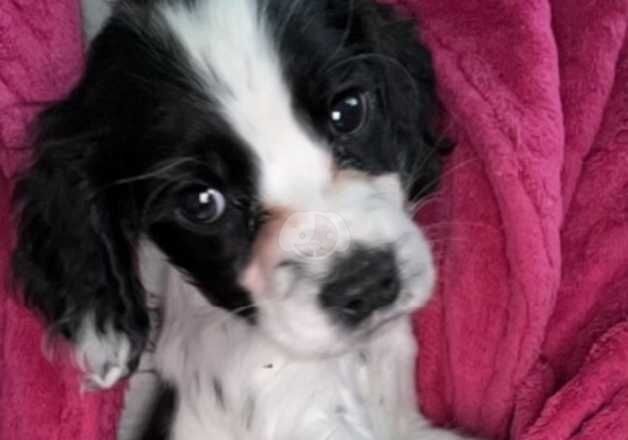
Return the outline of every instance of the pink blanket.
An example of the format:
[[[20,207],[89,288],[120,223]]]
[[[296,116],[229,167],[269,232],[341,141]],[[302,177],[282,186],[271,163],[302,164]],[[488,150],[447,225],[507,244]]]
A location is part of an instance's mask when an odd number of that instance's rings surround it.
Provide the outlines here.
[[[78,1],[66,0],[0,0],[0,440],[108,440],[114,438],[118,411],[121,405],[120,391],[101,394],[80,394],[78,376],[69,363],[59,359],[53,363],[49,361],[50,356],[44,356],[44,348],[42,327],[34,317],[9,296],[8,255],[12,235],[9,225],[9,183],[25,153],[25,128],[38,108],[35,104],[56,99],[67,90],[80,72],[83,48]]]
[[[550,440],[624,440],[628,434],[628,152],[628,2],[624,0],[388,0],[404,6],[422,22],[423,37],[433,51],[450,135],[459,142],[448,168],[440,194],[422,206],[419,213],[433,239],[440,264],[441,281],[437,297],[417,318],[421,350],[417,377],[424,411],[438,423],[459,425],[473,432],[496,439]],[[80,70],[82,46],[77,5],[73,0],[3,0],[0,4],[0,287],[5,285],[10,232],[6,215],[9,181],[23,155],[24,129],[35,109],[26,102],[45,101],[64,94]],[[81,396],[75,371],[60,359],[52,364],[43,356],[41,327],[35,319],[8,296],[8,290],[0,292],[0,435],[1,440],[113,440],[122,391]]]

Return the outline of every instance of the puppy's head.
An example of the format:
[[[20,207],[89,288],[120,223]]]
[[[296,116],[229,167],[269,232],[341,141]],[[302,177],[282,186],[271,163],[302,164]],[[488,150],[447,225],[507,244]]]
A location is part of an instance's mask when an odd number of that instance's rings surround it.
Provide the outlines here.
[[[429,57],[417,41],[414,27],[394,16],[391,11],[368,0],[313,1],[297,0],[127,0],[119,3],[110,21],[93,43],[83,79],[66,99],[50,108],[41,118],[33,165],[18,186],[17,197],[21,211],[16,268],[25,285],[27,299],[71,337],[88,315],[101,329],[113,327],[127,333],[139,348],[147,326],[142,285],[136,274],[134,253],[139,238],[153,241],[211,303],[244,317],[290,350],[321,354],[342,350],[387,321],[422,305],[434,281],[429,248],[405,211],[406,201],[427,191],[435,183],[440,164],[428,130],[433,104],[433,80]]]

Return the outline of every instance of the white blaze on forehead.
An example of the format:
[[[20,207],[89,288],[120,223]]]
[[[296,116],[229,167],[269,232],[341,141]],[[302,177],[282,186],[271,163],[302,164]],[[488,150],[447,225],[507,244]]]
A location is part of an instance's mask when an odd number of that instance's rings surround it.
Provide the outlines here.
[[[164,6],[163,13],[172,30],[183,45],[207,85],[212,97],[218,100],[222,113],[234,130],[257,154],[261,170],[261,194],[266,203],[297,207],[319,192],[331,180],[331,160],[328,154],[298,121],[293,108],[291,95],[284,78],[276,46],[265,18],[257,0],[199,0],[196,6],[189,8],[172,5]]]

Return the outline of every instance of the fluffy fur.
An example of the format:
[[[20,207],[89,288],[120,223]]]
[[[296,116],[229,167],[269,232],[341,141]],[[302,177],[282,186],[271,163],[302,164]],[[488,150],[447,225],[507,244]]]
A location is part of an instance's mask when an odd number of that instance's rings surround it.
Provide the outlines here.
[[[417,41],[414,28],[383,7],[366,0],[321,1],[239,0],[128,0],[117,2],[112,15],[92,44],[84,77],[67,98],[49,108],[40,118],[32,164],[18,184],[19,238],[14,265],[28,304],[41,312],[53,329],[74,343],[90,384],[105,389],[135,371],[143,353],[153,361],[162,385],[147,422],[131,423],[134,438],[197,439],[453,439],[459,436],[430,427],[417,411],[412,380],[415,348],[407,316],[427,300],[435,276],[427,242],[406,213],[406,203],[424,195],[435,183],[441,163],[429,129],[434,103],[434,84],[429,55]],[[158,322],[155,353],[145,353],[152,323]],[[149,318],[150,293],[162,292],[156,318]]]

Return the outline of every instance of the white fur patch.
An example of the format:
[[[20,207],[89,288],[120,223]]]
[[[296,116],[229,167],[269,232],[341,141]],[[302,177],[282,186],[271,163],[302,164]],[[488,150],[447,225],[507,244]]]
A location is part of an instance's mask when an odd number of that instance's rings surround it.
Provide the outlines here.
[[[115,331],[110,324],[105,327],[104,332],[97,331],[93,317],[88,316],[84,320],[76,342],[76,359],[78,364],[86,373],[86,381],[85,385],[87,388],[104,389],[110,388],[116,384],[129,373],[128,364],[130,357],[130,342],[124,334]]]
[[[180,40],[201,76],[205,81],[210,95],[218,100],[222,113],[238,134],[256,153],[261,172],[261,193],[264,202],[271,206],[279,205],[297,208],[319,194],[322,188],[331,181],[332,163],[330,155],[322,146],[298,121],[292,107],[292,99],[284,79],[278,54],[257,0],[201,0],[191,10],[181,5],[164,6],[163,13],[170,27]]]
[[[131,378],[125,395],[124,410],[118,426],[118,431],[117,440],[137,440],[137,433],[142,431],[145,427],[145,424],[151,415],[155,399],[158,394],[160,383],[159,379],[156,373],[152,353],[147,352],[143,355],[138,369]]]
[[[161,375],[177,388],[179,405],[172,431],[171,440],[348,440],[458,440],[466,438],[452,432],[434,428],[419,414],[414,389],[414,367],[416,348],[409,320],[404,317],[389,323],[342,355],[309,359],[295,357],[275,344],[256,328],[227,312],[209,305],[159,251],[146,244],[141,255],[142,266],[150,269],[143,276],[158,276],[164,295],[165,320],[155,356],[155,365]],[[134,387],[133,391],[143,397],[147,391]],[[155,279],[143,279],[149,285],[156,285]],[[125,416],[132,416],[134,408],[130,408]]]
[[[307,215],[288,217],[283,228],[271,227],[273,236],[265,240],[264,246],[273,248],[258,250],[251,267],[263,266],[270,254],[278,261],[295,261],[299,264],[265,268],[270,274],[243,279],[243,284],[254,293],[254,299],[259,310],[259,323],[262,330],[271,338],[296,354],[321,356],[339,353],[353,346],[355,338],[394,317],[409,313],[425,304],[432,291],[435,275],[430,248],[421,232],[404,211],[402,191],[395,176],[372,178],[350,173],[344,177],[339,177],[333,186],[317,202],[311,202],[314,213],[326,220],[310,221]],[[319,296],[322,282],[333,268],[334,264],[355,245],[367,248],[391,248],[396,258],[402,286],[399,299],[392,307],[376,311],[355,335],[330,320],[329,311],[320,306]],[[324,251],[312,256],[311,249]],[[255,289],[263,287],[261,292]]]

